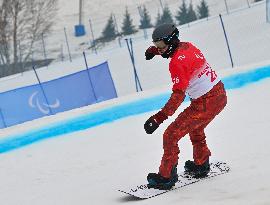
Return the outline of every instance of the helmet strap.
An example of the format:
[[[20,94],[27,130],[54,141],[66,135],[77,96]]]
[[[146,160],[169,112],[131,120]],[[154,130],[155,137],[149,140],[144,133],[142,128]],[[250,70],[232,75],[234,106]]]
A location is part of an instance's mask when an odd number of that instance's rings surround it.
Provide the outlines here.
[[[177,48],[178,48],[180,40],[179,42],[178,38],[177,40],[174,40],[172,44],[169,45],[167,50],[161,55],[163,58],[167,58],[167,59],[173,55]]]

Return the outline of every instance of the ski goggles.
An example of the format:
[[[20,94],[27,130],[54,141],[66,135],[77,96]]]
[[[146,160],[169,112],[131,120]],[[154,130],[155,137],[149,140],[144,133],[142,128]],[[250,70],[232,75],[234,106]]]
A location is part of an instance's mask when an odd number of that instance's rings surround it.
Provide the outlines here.
[[[158,50],[163,50],[168,48],[168,45],[162,40],[154,42],[153,42],[155,46]]]

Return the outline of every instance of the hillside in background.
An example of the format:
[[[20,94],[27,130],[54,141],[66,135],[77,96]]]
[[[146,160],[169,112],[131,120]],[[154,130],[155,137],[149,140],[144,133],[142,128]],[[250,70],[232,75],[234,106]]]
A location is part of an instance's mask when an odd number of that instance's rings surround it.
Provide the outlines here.
[[[269,35],[270,31],[269,23],[266,22],[265,13],[265,2],[253,4],[251,8],[243,8],[232,13],[223,15],[223,21],[225,26],[233,60],[235,69],[250,64],[268,64],[269,58],[268,52],[270,47]],[[178,27],[180,30],[180,37],[181,41],[189,41],[193,43],[202,50],[208,61],[216,70],[231,69],[231,64],[229,55],[223,31],[219,17],[215,16],[207,20],[203,20],[195,22],[189,26]],[[108,61],[111,73],[117,90],[118,96],[122,96],[136,92],[134,78],[133,69],[128,50],[124,39],[121,48],[116,41],[114,45],[108,45],[107,49],[100,51],[96,54],[86,50],[86,55],[89,67]],[[152,44],[151,39],[146,39],[136,36],[132,36],[133,40],[135,61],[138,75],[144,90],[154,89],[165,85],[169,85],[171,80],[167,71],[168,61],[161,58],[157,57],[150,61],[146,61],[144,57],[144,52],[146,48]],[[83,70],[86,66],[82,54],[82,49],[75,48],[79,39],[74,37],[70,39],[71,51],[78,55],[73,56],[72,62],[69,61],[68,54],[65,48],[65,61],[54,63],[38,70],[41,82],[45,82],[66,75]],[[21,74],[0,80],[0,92],[29,85],[36,84],[37,80],[32,70]],[[55,38],[55,45],[59,44],[59,39]],[[150,36],[151,29],[147,31]],[[119,65],[119,59],[121,59],[121,65]]]
[[[182,188],[148,200],[136,200],[117,191],[118,189],[145,183],[148,172],[157,172],[162,155],[162,135],[166,128],[190,102],[184,102],[173,117],[164,122],[154,134],[148,136],[143,129],[144,122],[160,108],[155,105],[164,100],[164,94],[170,94],[171,90],[170,78],[168,70],[168,61],[157,56],[151,61],[144,61],[144,51],[151,43],[150,39],[137,39],[134,43],[134,53],[138,72],[144,91],[136,93],[132,64],[126,46],[109,49],[97,54],[87,52],[87,59],[90,67],[108,60],[119,98],[53,115],[31,121],[1,130],[0,135],[1,151],[13,148],[11,152],[0,153],[0,203],[8,205],[112,205],[125,204],[162,205],[166,204],[179,205],[263,205],[270,204],[270,167],[268,163],[270,154],[270,139],[268,135],[270,116],[269,106],[270,102],[269,53],[270,43],[269,39],[270,27],[265,20],[265,3],[260,3],[248,9],[244,8],[223,17],[230,44],[235,67],[231,68],[230,60],[219,18],[217,16],[206,21],[197,22],[189,26],[181,27],[181,41],[191,41],[201,49],[214,69],[222,79],[230,75],[231,87],[227,90],[228,102],[226,107],[206,129],[207,141],[212,153],[211,159],[225,161],[231,168],[230,173]],[[65,52],[65,60],[37,70],[41,81],[44,82],[85,69],[84,60],[81,55],[69,62]],[[0,79],[0,92],[35,84],[37,80],[32,70],[24,73]],[[71,28],[76,21],[75,3],[61,0],[62,24],[58,25],[59,36],[52,35],[55,46],[61,45],[62,27],[64,23],[69,23]],[[95,1],[86,2],[85,9],[96,12],[94,8],[103,7],[102,14],[108,14],[113,9],[124,8],[124,0],[104,1]],[[181,152],[177,169],[182,170],[185,161],[192,159],[192,146],[187,135],[179,143]],[[86,41],[82,38],[70,38],[73,51],[77,55],[82,51],[76,47],[80,41]],[[221,1],[213,1],[217,10],[222,7]],[[228,4],[234,1],[236,6],[247,1],[227,0]],[[10,102],[3,98],[3,102],[16,104],[21,102]],[[147,2],[151,5],[154,1],[136,1],[140,3]],[[125,1],[132,5],[136,8],[134,1]],[[156,0],[156,8],[152,5],[153,11],[159,6]],[[262,72],[257,72],[259,67],[263,67]],[[90,2],[95,3],[91,9]],[[177,1],[166,1],[172,4]],[[68,31],[72,34],[72,28]]]
[[[137,1],[119,0],[110,1],[102,0],[84,1],[83,10],[83,16],[82,21],[85,26],[86,35],[81,37],[74,37],[75,31],[73,27],[79,23],[79,0],[67,2],[63,0],[59,0],[59,8],[58,15],[55,20],[56,22],[52,33],[46,39],[46,46],[50,53],[48,56],[52,58],[62,59],[64,54],[65,60],[69,60],[67,54],[68,50],[64,33],[64,28],[66,28],[71,54],[75,56],[85,50],[90,46],[93,39],[90,27],[89,19],[91,19],[92,28],[95,39],[101,37],[101,33],[105,27],[111,13],[115,15],[117,26],[121,31],[125,9],[127,8],[132,17],[133,22],[138,28],[140,18],[138,8],[138,6],[145,5],[151,17],[152,23],[155,23],[158,12],[161,12],[162,8],[160,2],[164,5],[167,4],[174,17],[182,2],[178,0],[141,0]],[[228,0],[224,1],[214,0],[207,0],[211,16],[215,16],[221,13],[227,13],[225,1],[227,4],[228,12],[241,8],[246,8],[254,2],[253,0]],[[193,0],[192,2],[195,10],[200,1],[201,0]],[[119,47],[118,42],[115,42],[113,46],[109,46],[109,48]],[[141,31],[137,36],[143,37],[143,32]],[[190,1],[186,1],[188,5]],[[109,49],[105,46],[105,50]]]
[[[152,22],[155,22],[157,15],[158,11],[162,10],[162,6],[168,5],[174,16],[182,2],[183,1],[175,0],[139,0],[135,1],[125,0],[115,0],[111,1],[103,0],[94,0],[88,1],[84,0],[83,11],[83,22],[86,26],[87,30],[89,29],[89,24],[88,20],[91,19],[93,27],[96,31],[97,38],[100,34],[100,31],[104,28],[107,21],[111,13],[115,14],[116,19],[119,27],[121,27],[126,7],[127,7],[132,17],[134,24],[139,25],[139,18],[138,6],[145,5],[151,15]],[[71,1],[59,0],[59,14],[58,12],[59,21],[57,27],[67,27],[72,29],[74,25],[78,24],[79,18],[79,0]],[[221,0],[207,0],[207,4],[208,4],[211,16],[226,12],[226,6],[225,1]],[[238,8],[245,7],[254,2],[254,0],[227,0],[227,6],[229,10],[233,10]],[[192,4],[194,4],[194,10],[201,0],[192,0]],[[189,4],[190,0],[185,3]]]

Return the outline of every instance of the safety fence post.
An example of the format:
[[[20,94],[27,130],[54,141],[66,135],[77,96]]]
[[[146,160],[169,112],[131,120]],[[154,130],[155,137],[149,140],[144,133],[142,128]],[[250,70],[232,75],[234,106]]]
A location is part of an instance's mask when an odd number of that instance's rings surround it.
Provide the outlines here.
[[[125,39],[126,41],[127,47],[129,52],[133,67],[134,77],[135,77],[136,91],[139,92],[139,88],[141,92],[143,90],[138,76],[135,64],[134,54],[133,47],[132,39],[131,38],[129,39]]]
[[[232,69],[234,66],[234,65],[232,57],[230,48],[226,32],[223,21],[221,14],[219,14],[220,19],[224,34],[228,50],[230,58]]]

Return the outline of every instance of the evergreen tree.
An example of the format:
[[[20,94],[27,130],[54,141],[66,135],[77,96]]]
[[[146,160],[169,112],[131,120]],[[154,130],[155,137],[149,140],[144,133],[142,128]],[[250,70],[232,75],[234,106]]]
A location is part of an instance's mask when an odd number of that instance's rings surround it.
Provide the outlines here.
[[[182,25],[188,23],[188,10],[185,0],[183,0],[181,5],[180,6],[176,16],[175,15],[177,22],[178,20],[179,25]]]
[[[190,2],[188,10],[188,23],[193,21],[197,20],[196,12],[194,11],[193,7],[192,2]]]
[[[160,21],[161,24],[168,23],[174,23],[172,15],[170,10],[168,6],[166,5],[163,10],[162,15]]]
[[[107,40],[111,40],[115,39],[117,35],[116,32],[115,26],[113,18],[113,17],[112,13],[111,16],[110,16],[106,26],[103,31],[102,34],[102,39]]]
[[[198,18],[200,19],[209,17],[209,9],[207,4],[205,0],[201,0],[201,1],[200,5],[197,6],[198,14]]]
[[[147,10],[145,6],[143,6],[143,10],[141,12],[141,17],[140,24],[139,28],[142,29],[150,28],[154,25],[151,24],[151,18],[148,11]]]
[[[122,27],[122,34],[125,35],[129,35],[134,33],[138,31],[136,30],[134,25],[132,24],[132,20],[129,13],[127,8],[126,7],[126,11],[125,13],[123,22]]]
[[[155,26],[157,27],[158,25],[162,24],[161,19],[161,15],[159,10],[158,9],[158,14],[157,14]]]

